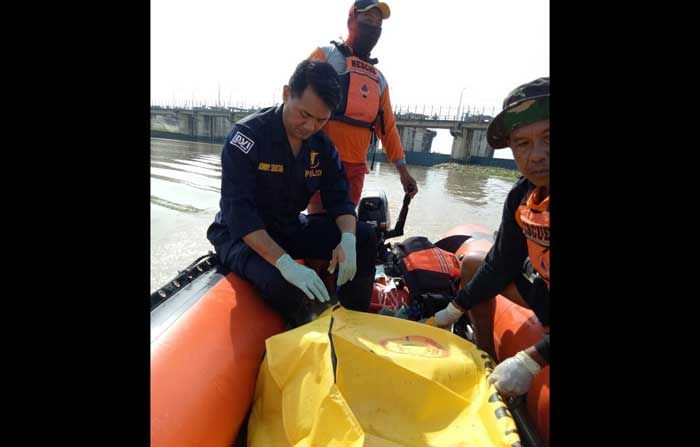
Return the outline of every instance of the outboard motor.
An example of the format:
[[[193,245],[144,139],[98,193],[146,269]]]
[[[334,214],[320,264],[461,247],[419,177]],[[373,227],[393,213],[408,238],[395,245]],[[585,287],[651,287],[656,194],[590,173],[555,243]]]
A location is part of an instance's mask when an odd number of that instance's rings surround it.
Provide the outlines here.
[[[394,229],[391,229],[391,221],[389,208],[386,194],[382,191],[368,191],[363,195],[358,206],[358,220],[366,223],[374,228],[377,238],[377,260],[381,263],[385,263],[390,260],[391,254],[391,245],[387,243],[385,245],[385,240],[398,236],[402,236],[411,198],[407,192],[404,197],[398,220]]]
[[[378,239],[385,239],[384,235],[391,227],[391,220],[387,197],[384,191],[369,191],[364,194],[359,203],[358,208],[358,220],[366,223],[373,227]]]

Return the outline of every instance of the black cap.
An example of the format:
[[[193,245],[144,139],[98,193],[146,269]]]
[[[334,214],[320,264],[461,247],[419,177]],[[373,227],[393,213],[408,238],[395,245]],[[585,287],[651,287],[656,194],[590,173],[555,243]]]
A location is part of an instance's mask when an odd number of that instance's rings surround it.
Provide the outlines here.
[[[365,12],[375,7],[381,11],[382,15],[382,19],[387,20],[390,15],[390,9],[387,3],[381,2],[377,0],[355,0],[353,7],[356,12]]]

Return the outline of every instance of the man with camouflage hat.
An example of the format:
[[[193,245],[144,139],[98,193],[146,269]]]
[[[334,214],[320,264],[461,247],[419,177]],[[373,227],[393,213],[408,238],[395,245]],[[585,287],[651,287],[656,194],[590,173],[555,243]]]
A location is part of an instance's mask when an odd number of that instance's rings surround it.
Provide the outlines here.
[[[504,101],[503,110],[490,124],[487,133],[488,143],[495,149],[511,147],[517,167],[522,174],[507,196],[500,227],[494,244],[473,276],[459,292],[455,300],[444,309],[435,314],[435,326],[449,327],[468,310],[481,311],[495,295],[501,294],[521,305],[530,307],[544,326],[549,325],[549,258],[550,236],[549,193],[549,78],[539,78],[512,91]],[[510,396],[525,394],[529,389],[532,380],[549,361],[549,333],[546,333],[541,341],[498,364],[489,379],[501,393]],[[487,312],[470,312],[477,335],[477,339],[491,340],[491,322]],[[528,258],[532,268],[532,282],[523,279],[523,266]]]

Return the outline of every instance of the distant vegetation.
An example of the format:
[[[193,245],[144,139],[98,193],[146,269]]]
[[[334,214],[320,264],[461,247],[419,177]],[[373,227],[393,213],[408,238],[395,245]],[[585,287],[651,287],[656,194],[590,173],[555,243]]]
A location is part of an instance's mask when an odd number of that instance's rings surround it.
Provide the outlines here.
[[[517,179],[521,175],[519,171],[497,167],[474,165],[470,165],[468,164],[464,165],[456,163],[443,163],[432,166],[432,168],[449,169],[477,175],[494,176],[503,177],[511,179]]]

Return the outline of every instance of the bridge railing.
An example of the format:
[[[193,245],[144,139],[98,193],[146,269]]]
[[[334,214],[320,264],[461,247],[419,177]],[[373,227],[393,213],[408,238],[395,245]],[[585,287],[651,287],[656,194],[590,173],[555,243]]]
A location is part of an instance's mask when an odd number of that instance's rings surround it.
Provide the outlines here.
[[[488,123],[496,115],[496,108],[483,106],[482,107],[468,106],[458,107],[454,106],[414,105],[395,105],[393,113],[397,119],[414,120],[458,121],[468,123]]]
[[[414,120],[426,120],[449,121],[472,123],[488,123],[496,114],[496,108],[484,106],[479,107],[473,106],[468,106],[458,107],[450,105],[446,106],[424,105],[395,105],[393,112],[397,119]],[[204,104],[193,106],[187,102],[182,104],[170,104],[162,105],[152,104],[151,108],[155,110],[183,110],[206,111],[224,111],[232,113],[252,113],[266,106],[242,104],[215,106]]]
[[[161,105],[151,104],[151,110],[183,110],[206,111],[222,112],[245,113],[245,112],[252,113],[263,108],[269,106],[259,106],[255,105],[245,106],[214,106],[204,105],[198,106],[184,105]]]

